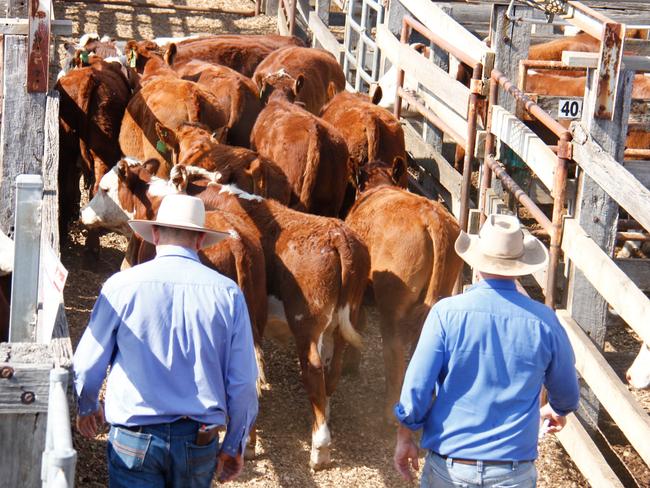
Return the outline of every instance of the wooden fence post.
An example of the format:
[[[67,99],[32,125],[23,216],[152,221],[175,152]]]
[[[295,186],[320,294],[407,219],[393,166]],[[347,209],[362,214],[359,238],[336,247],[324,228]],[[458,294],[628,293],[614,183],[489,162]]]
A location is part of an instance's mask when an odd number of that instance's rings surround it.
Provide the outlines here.
[[[626,139],[634,72],[626,71],[620,75],[613,120],[593,118],[596,111],[598,78],[594,69],[589,69],[581,123],[586,132],[608,153],[618,160],[622,162]],[[579,180],[574,213],[580,225],[591,238],[610,256],[613,252],[617,228],[618,206],[612,198],[589,177],[581,172]],[[571,315],[597,346],[602,350],[606,336],[607,303],[580,271],[572,267],[570,272],[567,295],[567,307]],[[581,418],[594,428],[598,423],[600,404],[590,391],[582,391]]]

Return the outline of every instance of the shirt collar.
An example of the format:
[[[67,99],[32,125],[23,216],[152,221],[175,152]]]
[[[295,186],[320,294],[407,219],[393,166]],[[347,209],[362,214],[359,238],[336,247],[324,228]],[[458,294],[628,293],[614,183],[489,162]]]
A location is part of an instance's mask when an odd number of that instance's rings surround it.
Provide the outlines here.
[[[169,256],[175,256],[187,258],[191,259],[198,262],[199,260],[197,252],[185,247],[180,246],[176,245],[160,245],[156,247],[156,258],[164,257]]]
[[[504,290],[516,290],[516,284],[514,280],[506,279],[482,279],[471,288],[488,288]]]

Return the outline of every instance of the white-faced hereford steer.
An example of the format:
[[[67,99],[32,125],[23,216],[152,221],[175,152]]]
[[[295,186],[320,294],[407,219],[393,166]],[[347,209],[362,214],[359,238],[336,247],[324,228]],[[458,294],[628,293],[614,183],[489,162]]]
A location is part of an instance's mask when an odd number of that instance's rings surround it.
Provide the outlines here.
[[[179,165],[173,169],[173,179],[179,189],[198,196],[205,202],[207,208],[218,208],[238,215],[256,229],[263,246],[267,269],[267,291],[269,295],[269,323],[266,330],[288,327],[295,340],[304,383],[315,415],[312,431],[312,443],[310,465],[316,470],[330,463],[329,400],[340,378],[343,354],[346,342],[359,349],[361,345],[361,338],[355,329],[366,284],[370,265],[367,249],[356,234],[340,220],[301,213],[290,209],[272,200],[266,200],[243,192],[236,187],[214,184],[198,187],[187,185],[187,178],[179,174],[192,168]]]
[[[404,161],[397,159],[392,167],[380,162],[371,162],[361,167],[359,183],[360,195],[346,219],[346,223],[359,235],[368,248],[371,258],[370,283],[379,312],[385,365],[386,385],[386,419],[393,418],[392,407],[398,400],[405,371],[405,347],[410,343],[415,345],[428,310],[440,299],[451,295],[454,284],[463,264],[455,252],[454,244],[460,230],[454,218],[441,204],[411,193],[394,185],[406,169]]]

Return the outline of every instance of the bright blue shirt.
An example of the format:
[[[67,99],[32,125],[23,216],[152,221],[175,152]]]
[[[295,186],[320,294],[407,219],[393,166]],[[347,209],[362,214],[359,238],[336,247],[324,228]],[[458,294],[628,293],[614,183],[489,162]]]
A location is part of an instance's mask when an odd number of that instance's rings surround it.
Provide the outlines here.
[[[519,461],[537,459],[540,390],[543,383],[547,387],[549,404],[557,414],[565,415],[577,409],[579,401],[579,390],[572,349],[566,333],[550,308],[519,293],[513,280],[483,280],[461,295],[442,300],[433,307],[427,318],[415,351],[407,370],[399,402],[395,407],[395,414],[403,425],[413,430],[423,429],[421,446],[442,455],[461,459]]]
[[[112,424],[132,426],[171,422],[185,416],[205,424],[228,425],[222,449],[231,456],[242,452],[251,426],[259,412],[256,388],[257,368],[249,316],[242,292],[234,282],[200,263],[195,252],[179,246],[159,246],[156,259],[114,275],[106,281],[94,307],[88,326],[77,347],[73,361],[79,414],[86,415],[98,410],[98,394],[109,365],[105,404],[106,420]]]

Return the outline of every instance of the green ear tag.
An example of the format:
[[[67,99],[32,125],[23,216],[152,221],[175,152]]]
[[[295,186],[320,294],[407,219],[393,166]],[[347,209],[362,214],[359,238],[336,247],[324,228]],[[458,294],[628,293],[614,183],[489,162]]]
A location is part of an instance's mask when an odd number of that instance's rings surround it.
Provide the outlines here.
[[[160,140],[158,140],[156,144],[156,150],[162,154],[165,154],[167,151],[167,147],[166,143]]]
[[[82,63],[87,64],[89,63],[89,54],[87,51],[83,51],[82,53],[81,51],[80,58]]]
[[[135,68],[136,66],[136,61],[137,61],[135,49],[134,51],[132,48],[131,52],[131,56],[129,65],[131,68]]]

